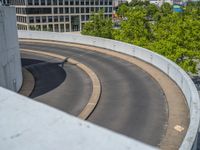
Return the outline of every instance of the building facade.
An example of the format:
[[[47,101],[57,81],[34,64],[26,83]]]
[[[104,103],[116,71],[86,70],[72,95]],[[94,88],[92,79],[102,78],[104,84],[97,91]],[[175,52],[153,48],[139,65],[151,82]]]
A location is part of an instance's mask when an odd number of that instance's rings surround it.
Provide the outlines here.
[[[15,5],[16,9],[17,21],[17,25],[18,29],[23,30],[40,30],[45,31],[62,32],[66,32],[81,31],[82,28],[85,22],[87,22],[92,14],[93,13],[103,9],[105,17],[112,17],[113,5],[113,0],[11,0],[8,2],[12,5]]]

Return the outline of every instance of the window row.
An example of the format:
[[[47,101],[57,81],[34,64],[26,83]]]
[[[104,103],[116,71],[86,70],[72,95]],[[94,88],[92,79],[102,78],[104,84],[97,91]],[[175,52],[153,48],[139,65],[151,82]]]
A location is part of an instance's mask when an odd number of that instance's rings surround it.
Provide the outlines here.
[[[17,22],[27,23],[26,17],[21,16],[17,16]]]
[[[97,12],[101,10],[102,10],[106,13],[111,13],[113,9],[112,7],[66,7],[62,8],[64,7],[58,7],[60,8],[54,7],[56,8],[16,8],[16,13],[19,14],[65,14],[72,13],[70,14],[77,13],[88,13]]]
[[[81,21],[88,21],[90,18],[89,19],[90,15],[81,15]],[[105,18],[111,18],[112,16],[112,14],[107,14],[103,16],[105,16]]]
[[[112,0],[26,0],[28,1],[28,5],[112,5]]]
[[[106,13],[110,12],[111,14],[112,10],[112,7],[69,7],[71,8],[65,7],[66,8],[59,7],[61,8],[53,8],[53,12],[54,14],[58,14],[73,13],[86,13],[99,12],[97,11],[102,10]]]
[[[25,0],[9,0],[9,2],[8,0],[9,4],[14,5],[25,5]]]
[[[70,31],[70,27],[69,24],[46,24],[44,25],[29,25],[29,30],[33,30],[44,31],[51,31],[54,32],[52,31],[57,32],[69,32]]]
[[[34,17],[32,16],[30,17],[29,18],[29,23],[43,23],[58,22],[69,22],[69,16],[38,16]]]
[[[69,16],[35,16],[37,17],[32,16],[30,17],[29,18],[29,22],[27,23],[44,23],[59,22],[69,22]],[[90,16],[91,15],[81,15],[81,21],[88,21]],[[112,15],[113,14],[106,14],[105,17],[110,17],[111,19]],[[20,22],[22,21],[17,21]]]
[[[27,30],[27,28],[28,30],[27,25],[25,25],[17,24],[17,29],[20,30]]]

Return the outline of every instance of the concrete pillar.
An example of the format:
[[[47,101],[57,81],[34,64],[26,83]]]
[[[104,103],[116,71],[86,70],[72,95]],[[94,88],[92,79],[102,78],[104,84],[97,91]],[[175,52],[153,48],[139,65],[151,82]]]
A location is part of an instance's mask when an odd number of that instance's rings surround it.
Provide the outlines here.
[[[17,32],[16,23],[16,18],[15,9],[14,7],[6,6],[0,6],[0,86],[1,86],[14,91],[18,91],[20,89],[22,82],[21,60],[20,58],[19,45]]]

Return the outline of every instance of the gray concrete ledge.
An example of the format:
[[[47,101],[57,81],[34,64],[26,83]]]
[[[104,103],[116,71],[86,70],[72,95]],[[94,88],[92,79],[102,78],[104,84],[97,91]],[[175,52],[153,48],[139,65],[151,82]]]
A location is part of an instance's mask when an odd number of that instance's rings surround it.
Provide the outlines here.
[[[146,49],[133,45],[117,41],[101,38],[87,36],[71,34],[55,33],[49,32],[23,31],[19,31],[18,34],[19,34],[19,38],[36,39],[47,40],[51,40],[63,42],[74,43],[94,46],[109,49],[115,51],[133,56],[153,65],[154,66],[158,68],[169,76],[180,88],[184,94],[187,101],[188,106],[190,110],[190,122],[188,130],[180,149],[191,149],[196,147],[196,139],[199,126],[200,112],[200,106],[198,93],[195,86],[190,78],[181,68],[171,61],[164,57]]]
[[[142,143],[123,136],[89,123],[58,110],[41,103],[36,102],[28,98],[15,93],[0,87],[0,134],[0,149],[3,150],[60,150],[64,149],[77,150],[131,150],[135,149],[139,150],[143,149],[148,150],[155,149],[151,147]]]

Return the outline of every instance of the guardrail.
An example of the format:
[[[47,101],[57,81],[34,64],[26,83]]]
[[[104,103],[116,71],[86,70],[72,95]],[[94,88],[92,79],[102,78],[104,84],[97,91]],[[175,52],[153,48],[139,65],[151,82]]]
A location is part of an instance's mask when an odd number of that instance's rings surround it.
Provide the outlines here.
[[[168,75],[171,79],[173,79],[180,88],[185,96],[188,106],[190,110],[190,123],[185,137],[181,146],[180,145],[180,149],[196,149],[197,141],[197,136],[199,125],[200,115],[199,117],[200,111],[200,107],[199,96],[195,86],[189,76],[178,66],[173,62],[162,56],[146,49],[133,45],[113,40],[106,39],[102,38],[86,36],[74,34],[66,33],[39,32],[35,31],[19,31],[18,33],[20,38],[36,39],[49,40],[59,41],[62,42],[75,43],[94,46],[104,48],[133,56],[142,60],[149,63],[158,68]]]

